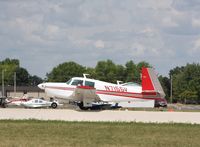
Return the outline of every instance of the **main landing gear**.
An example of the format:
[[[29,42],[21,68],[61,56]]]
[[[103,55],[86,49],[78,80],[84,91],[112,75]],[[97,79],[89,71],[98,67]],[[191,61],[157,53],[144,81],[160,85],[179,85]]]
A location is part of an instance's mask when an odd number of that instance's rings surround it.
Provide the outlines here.
[[[79,102],[78,101],[77,106],[80,106],[78,107],[82,110],[105,110],[109,109],[107,110],[112,109],[116,109],[121,107],[117,105],[115,106],[111,106],[111,104],[105,103],[93,103],[92,106],[85,107],[83,102]]]
[[[83,102],[80,102],[78,103],[77,104],[81,110],[87,110],[93,107],[84,107],[84,106]]]

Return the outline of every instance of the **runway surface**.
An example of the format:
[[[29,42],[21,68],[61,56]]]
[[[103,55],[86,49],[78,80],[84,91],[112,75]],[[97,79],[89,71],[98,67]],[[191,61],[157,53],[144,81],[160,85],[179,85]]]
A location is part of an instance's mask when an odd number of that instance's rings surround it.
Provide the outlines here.
[[[143,122],[148,123],[146,122],[167,123],[192,123],[200,124],[200,112],[161,112],[139,111],[131,111],[119,110],[111,111],[113,110],[97,111],[80,111],[65,109],[28,109],[20,108],[22,109],[16,108],[1,108],[0,111],[0,119],[28,119],[49,120],[53,120],[74,121],[109,121],[130,122]]]

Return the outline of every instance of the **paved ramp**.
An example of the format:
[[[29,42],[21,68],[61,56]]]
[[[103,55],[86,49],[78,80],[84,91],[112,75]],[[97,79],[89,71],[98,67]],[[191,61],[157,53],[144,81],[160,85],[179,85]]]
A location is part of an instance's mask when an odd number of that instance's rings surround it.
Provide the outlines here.
[[[198,112],[160,112],[138,111],[122,111],[117,110],[113,111],[108,110],[104,111],[79,111],[64,109],[30,109],[8,108],[2,109],[4,108],[0,109],[0,119],[30,119],[49,120],[53,120],[74,121],[110,121],[131,122],[131,121],[138,122],[143,122],[148,123],[146,122],[167,123],[172,122],[177,123],[193,123],[200,124],[200,113]]]

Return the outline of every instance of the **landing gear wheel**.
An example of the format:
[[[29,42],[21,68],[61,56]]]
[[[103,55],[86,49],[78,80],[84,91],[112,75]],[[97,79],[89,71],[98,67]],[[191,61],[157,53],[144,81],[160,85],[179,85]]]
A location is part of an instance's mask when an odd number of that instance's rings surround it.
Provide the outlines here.
[[[89,108],[90,107],[85,107],[83,106],[83,102],[79,102],[81,103],[78,103],[79,108],[82,110],[88,110]]]
[[[53,109],[57,108],[57,104],[56,103],[52,103],[51,106]]]
[[[7,106],[6,102],[5,104],[4,102],[2,105],[2,108],[6,108]]]

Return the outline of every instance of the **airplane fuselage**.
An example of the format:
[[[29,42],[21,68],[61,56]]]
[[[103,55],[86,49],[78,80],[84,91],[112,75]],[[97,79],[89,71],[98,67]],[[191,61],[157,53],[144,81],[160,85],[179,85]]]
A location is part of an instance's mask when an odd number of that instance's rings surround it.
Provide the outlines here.
[[[49,83],[43,83],[39,85],[40,88],[45,90],[48,96],[53,97],[67,99],[71,100],[71,97],[70,97],[73,93],[77,86],[82,85],[92,87],[96,89],[96,93],[102,101],[109,102],[119,102],[136,101],[140,101],[156,99],[148,95],[144,96],[142,92],[142,87],[138,84],[134,83],[128,84],[115,84],[101,81],[87,78],[79,77],[75,77],[65,83],[53,83],[47,82]]]

